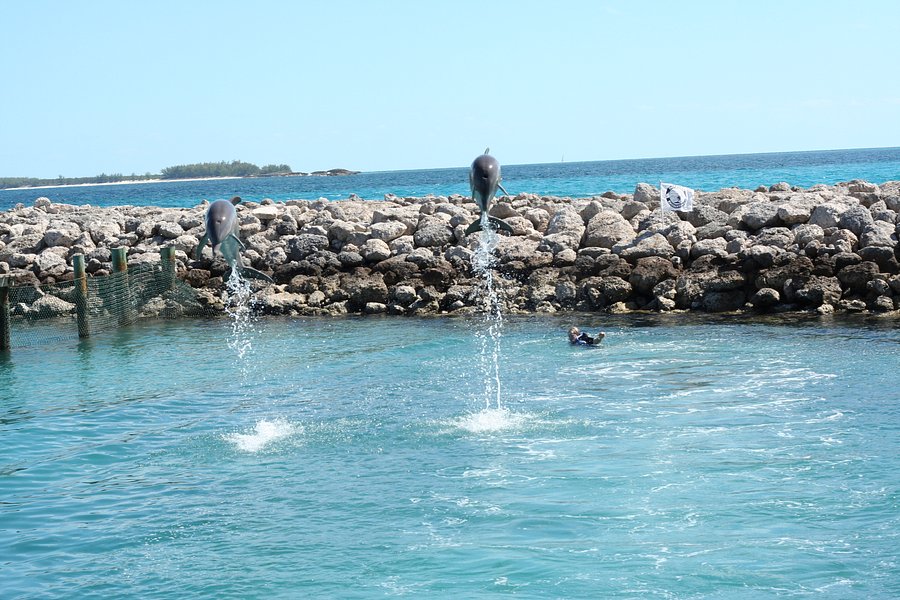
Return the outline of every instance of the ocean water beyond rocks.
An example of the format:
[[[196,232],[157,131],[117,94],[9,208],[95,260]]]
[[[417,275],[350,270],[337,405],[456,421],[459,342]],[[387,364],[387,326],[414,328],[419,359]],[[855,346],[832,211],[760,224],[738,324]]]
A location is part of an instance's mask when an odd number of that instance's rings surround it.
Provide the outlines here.
[[[590,198],[547,197],[524,193],[495,202],[490,213],[510,224],[514,235],[501,237],[494,254],[495,283],[506,313],[577,311],[813,311],[824,314],[836,311],[890,312],[900,308],[900,267],[898,251],[900,180],[877,184],[856,180],[802,189],[783,183],[754,190],[731,188],[696,195],[692,212],[664,212],[660,207],[658,188],[641,182],[631,194],[608,193]],[[384,200],[303,200],[248,202],[237,205],[245,262],[272,275],[276,284],[254,283],[259,309],[268,314],[333,315],[350,313],[433,314],[467,314],[478,310],[472,258],[481,234],[464,236],[465,227],[479,216],[477,206],[466,196],[403,198],[387,194]],[[36,285],[73,279],[72,255],[84,254],[90,275],[109,273],[112,248],[126,247],[129,264],[159,261],[160,247],[175,247],[178,276],[195,288],[202,303],[221,307],[227,265],[207,249],[198,261],[193,254],[204,231],[205,203],[185,209],[125,206],[106,208],[60,204],[39,197],[31,207],[21,205],[0,214],[0,274],[10,275],[13,285]]]

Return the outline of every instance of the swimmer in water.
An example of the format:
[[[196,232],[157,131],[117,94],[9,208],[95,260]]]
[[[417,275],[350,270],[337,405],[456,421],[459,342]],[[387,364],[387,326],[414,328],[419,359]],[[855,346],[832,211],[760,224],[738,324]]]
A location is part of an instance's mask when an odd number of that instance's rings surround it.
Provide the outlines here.
[[[578,328],[573,326],[569,330],[568,335],[570,343],[574,345],[598,345],[605,337],[605,332],[600,332],[595,336],[591,336],[585,332],[581,332]]]

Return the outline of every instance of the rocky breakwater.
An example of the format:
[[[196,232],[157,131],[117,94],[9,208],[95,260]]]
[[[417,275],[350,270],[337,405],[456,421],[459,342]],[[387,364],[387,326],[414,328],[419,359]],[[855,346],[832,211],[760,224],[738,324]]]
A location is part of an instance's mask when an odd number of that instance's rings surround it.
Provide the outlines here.
[[[496,250],[496,285],[507,313],[567,311],[818,311],[893,311],[900,307],[900,264],[898,260],[900,182],[875,183],[853,182],[801,189],[782,183],[754,190],[730,189],[697,194],[693,212],[662,212],[657,187],[639,183],[633,194],[606,193],[597,197],[572,199],[522,194],[494,204],[490,214],[506,220],[515,234],[501,237]],[[342,314],[350,312],[405,314],[466,313],[475,310],[477,282],[471,266],[478,235],[466,237],[463,230],[477,217],[477,208],[466,196],[401,198],[388,195],[382,202],[359,199],[244,203],[237,206],[246,262],[271,274],[277,283],[258,287],[257,296],[262,311],[273,314]],[[110,270],[110,248],[127,246],[129,263],[158,261],[160,246],[175,246],[179,274],[209,305],[220,306],[226,265],[207,251],[199,261],[192,258],[202,232],[205,204],[183,210],[142,207],[91,208],[54,204],[42,197],[32,207],[19,206],[0,215],[0,272],[11,274],[19,286],[72,279],[71,256],[85,254],[89,273],[102,275]]]

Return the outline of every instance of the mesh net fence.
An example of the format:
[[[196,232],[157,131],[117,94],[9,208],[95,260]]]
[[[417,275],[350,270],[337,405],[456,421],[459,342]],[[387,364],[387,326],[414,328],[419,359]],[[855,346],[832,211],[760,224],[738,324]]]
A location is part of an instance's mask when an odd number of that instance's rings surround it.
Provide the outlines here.
[[[93,335],[131,324],[146,318],[174,318],[198,316],[220,316],[222,311],[203,302],[194,289],[157,263],[147,263],[133,266],[124,271],[101,276],[43,285],[12,286],[8,288],[9,330],[9,345],[11,349],[34,346]]]

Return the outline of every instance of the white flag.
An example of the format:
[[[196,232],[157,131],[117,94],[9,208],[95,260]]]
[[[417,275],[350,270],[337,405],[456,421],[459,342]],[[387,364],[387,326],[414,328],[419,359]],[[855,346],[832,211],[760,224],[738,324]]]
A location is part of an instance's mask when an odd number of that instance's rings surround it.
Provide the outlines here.
[[[693,202],[694,192],[692,189],[677,185],[664,183],[660,182],[661,207],[663,211],[683,211],[687,212],[693,210]]]

